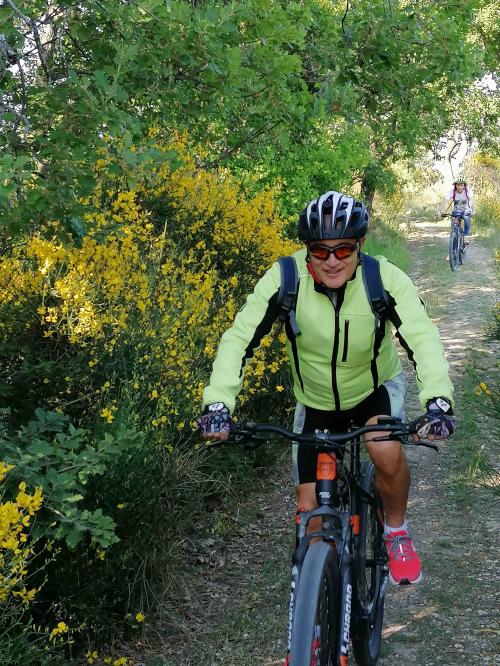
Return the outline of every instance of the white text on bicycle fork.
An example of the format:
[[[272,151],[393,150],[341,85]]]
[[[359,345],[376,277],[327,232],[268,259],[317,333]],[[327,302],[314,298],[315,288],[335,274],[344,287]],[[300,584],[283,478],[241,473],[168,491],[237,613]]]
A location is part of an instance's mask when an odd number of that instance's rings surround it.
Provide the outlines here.
[[[292,629],[293,621],[294,607],[294,603],[296,584],[296,579],[298,575],[298,570],[297,566],[293,566],[292,571],[292,575],[291,588],[289,608],[288,621],[288,650],[290,650],[291,644]]]
[[[348,654],[349,641],[350,635],[350,623],[352,603],[352,588],[351,584],[348,584],[346,590],[346,602],[344,618],[341,652],[344,656]]]

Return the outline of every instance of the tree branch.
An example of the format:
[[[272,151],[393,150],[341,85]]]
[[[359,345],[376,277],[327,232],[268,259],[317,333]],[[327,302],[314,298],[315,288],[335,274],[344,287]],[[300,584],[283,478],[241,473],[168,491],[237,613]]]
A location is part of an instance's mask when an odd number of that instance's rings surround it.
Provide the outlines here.
[[[52,76],[47,64],[44,48],[41,42],[36,20],[30,18],[22,13],[12,0],[4,0],[4,7],[6,3],[14,12],[30,29],[33,34],[41,66],[42,66],[49,84],[52,82]]]
[[[255,130],[246,136],[237,144],[230,149],[225,150],[217,159],[212,162],[203,164],[204,168],[217,168],[221,162],[233,154],[240,149],[243,144],[251,142],[256,138],[266,132],[270,132],[283,121],[281,119],[271,124]]]

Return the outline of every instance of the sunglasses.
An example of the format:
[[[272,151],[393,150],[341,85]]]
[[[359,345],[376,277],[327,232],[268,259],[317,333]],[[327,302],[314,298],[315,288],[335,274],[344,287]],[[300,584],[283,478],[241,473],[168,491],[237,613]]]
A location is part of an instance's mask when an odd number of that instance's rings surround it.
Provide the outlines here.
[[[330,257],[331,253],[339,260],[345,259],[352,255],[358,249],[359,245],[358,242],[354,245],[346,243],[347,244],[342,244],[332,247],[324,245],[317,245],[309,246],[308,250],[311,255],[320,260],[325,261]]]

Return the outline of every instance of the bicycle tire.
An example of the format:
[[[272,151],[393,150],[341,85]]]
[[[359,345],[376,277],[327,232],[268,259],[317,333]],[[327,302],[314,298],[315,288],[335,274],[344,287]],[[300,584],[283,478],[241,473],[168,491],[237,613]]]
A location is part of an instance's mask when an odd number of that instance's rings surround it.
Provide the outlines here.
[[[384,611],[384,599],[388,576],[387,555],[383,538],[383,509],[375,487],[374,475],[376,470],[371,462],[364,462],[361,468],[361,488],[376,500],[375,506],[361,496],[360,501],[359,536],[355,552],[354,569],[354,586],[355,612],[352,625],[352,642],[355,659],[360,666],[375,666],[379,658]]]
[[[303,563],[298,589],[292,629],[290,655],[290,666],[336,666],[335,648],[338,620],[337,606],[339,595],[339,571],[336,551],[327,542],[318,542],[310,546]]]
[[[460,233],[458,252],[458,259],[459,265],[463,265],[465,258],[466,251],[466,247],[464,241],[464,234]]]
[[[449,261],[451,270],[455,271],[457,267],[458,257],[458,239],[457,232],[453,229],[450,234],[449,247]]]

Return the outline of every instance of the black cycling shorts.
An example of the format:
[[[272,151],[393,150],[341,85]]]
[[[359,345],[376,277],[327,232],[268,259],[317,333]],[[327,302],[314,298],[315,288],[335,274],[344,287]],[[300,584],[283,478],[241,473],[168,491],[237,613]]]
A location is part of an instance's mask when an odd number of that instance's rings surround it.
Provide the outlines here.
[[[393,416],[404,419],[404,405],[405,383],[404,376],[400,375],[378,387],[374,392],[353,408],[341,411],[323,411],[299,404],[297,405],[294,428],[295,432],[309,433],[318,430],[328,430],[332,433],[340,433],[347,432],[351,426],[360,427],[364,426],[369,419],[375,416]],[[309,446],[301,446],[293,444],[293,468],[295,485],[306,483],[315,482],[316,478],[317,448]]]

